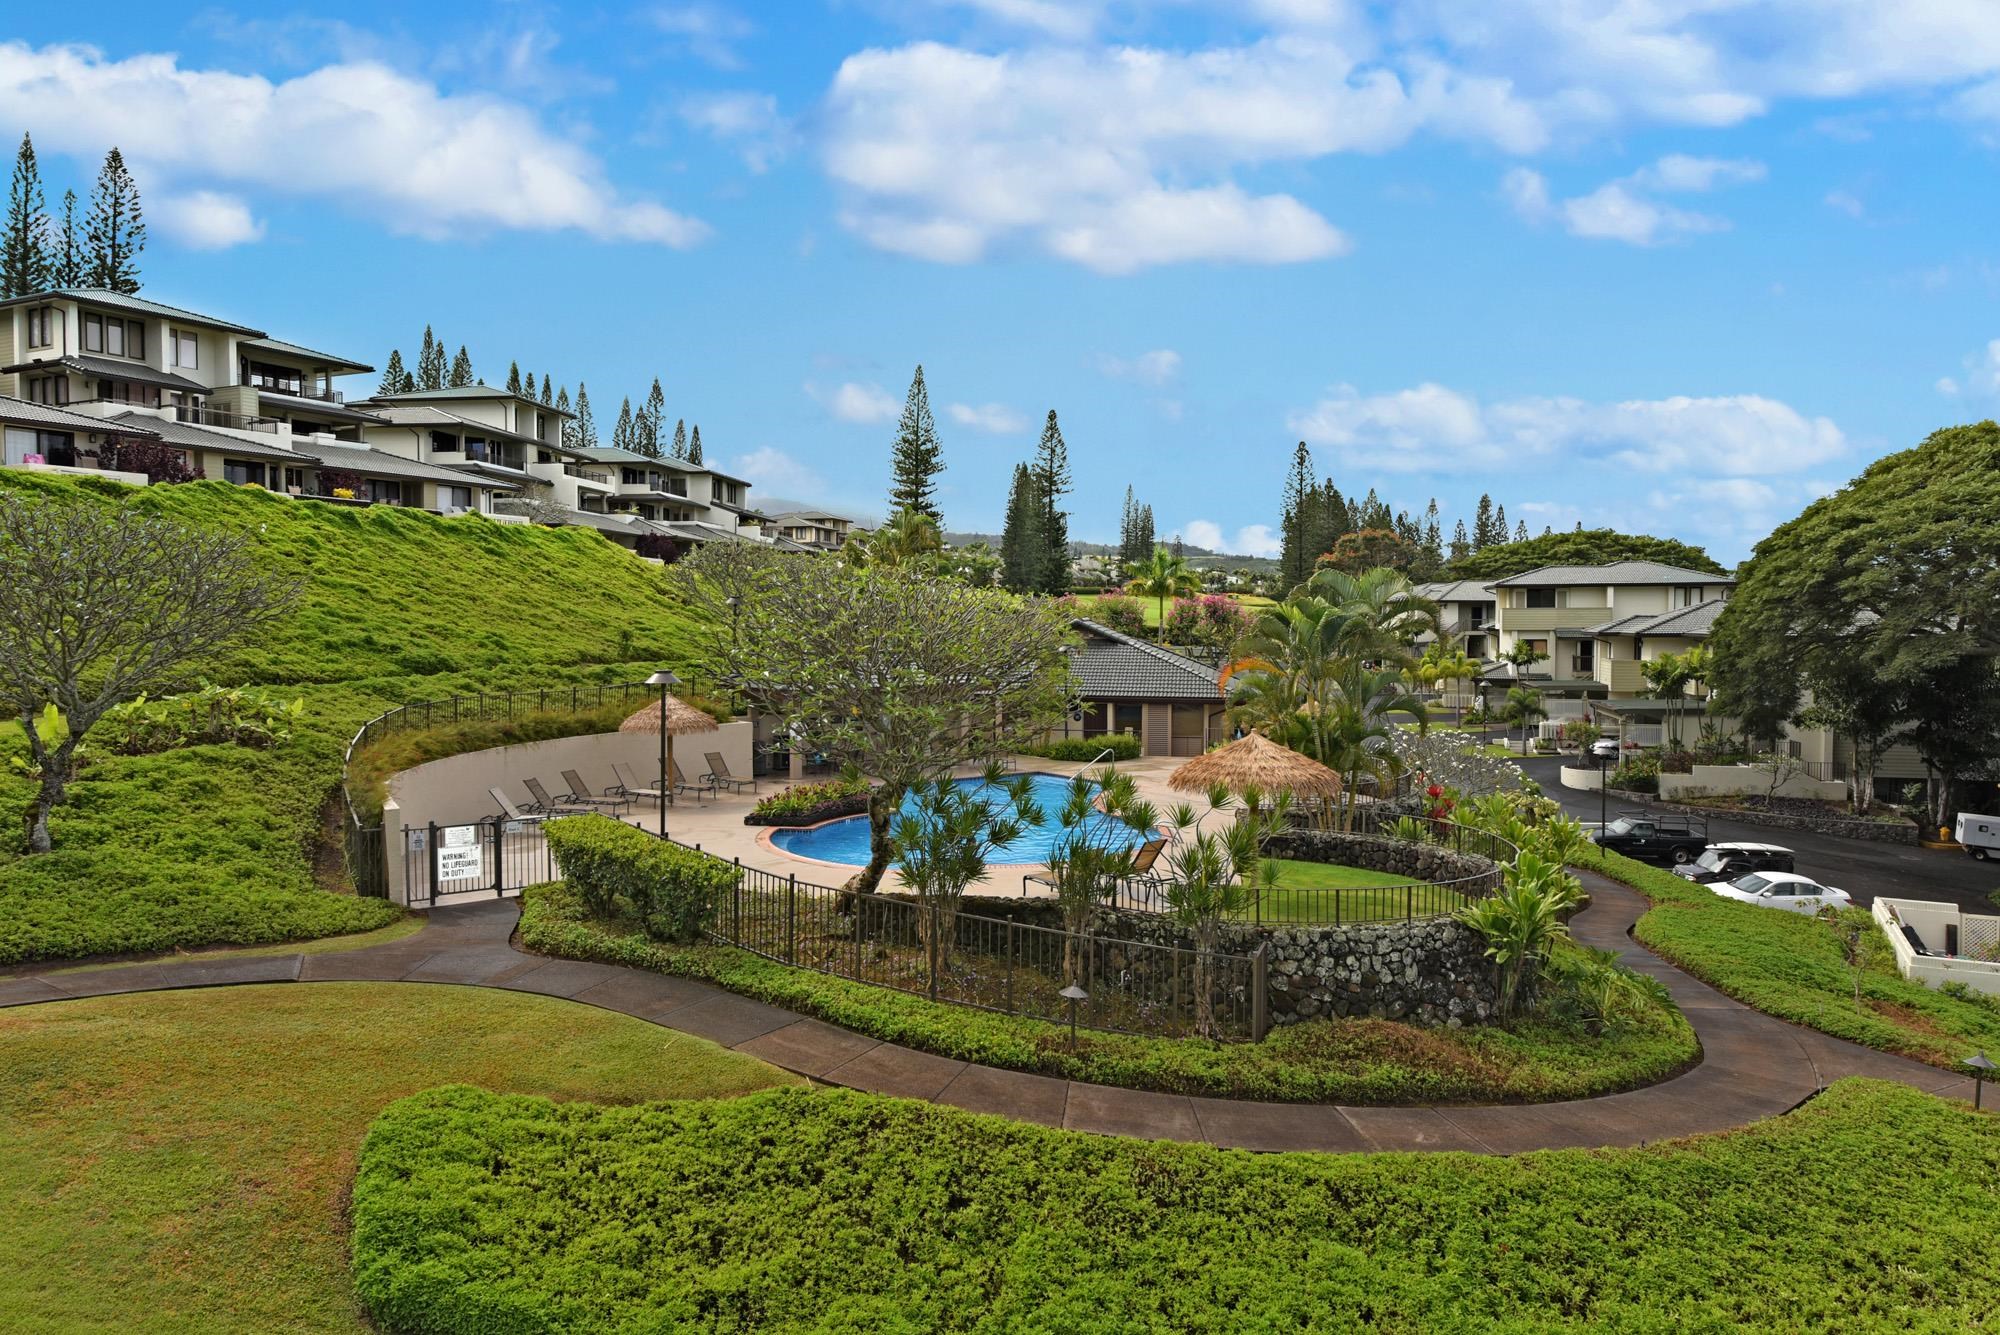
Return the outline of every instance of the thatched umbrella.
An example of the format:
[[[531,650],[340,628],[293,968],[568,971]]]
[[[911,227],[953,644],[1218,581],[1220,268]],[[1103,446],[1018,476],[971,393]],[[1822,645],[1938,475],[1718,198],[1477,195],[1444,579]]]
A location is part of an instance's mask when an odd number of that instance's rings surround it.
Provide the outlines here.
[[[620,725],[620,732],[659,734],[662,738],[659,784],[659,800],[663,834],[665,810],[672,787],[670,782],[673,738],[678,735],[716,731],[719,725],[712,716],[664,692],[662,698],[627,717]]]
[[[1203,755],[1176,769],[1169,777],[1169,786],[1177,790],[1205,793],[1219,785],[1236,794],[1253,787],[1266,794],[1289,793],[1297,797],[1336,799],[1344,787],[1337,772],[1254,731],[1242,738]]]

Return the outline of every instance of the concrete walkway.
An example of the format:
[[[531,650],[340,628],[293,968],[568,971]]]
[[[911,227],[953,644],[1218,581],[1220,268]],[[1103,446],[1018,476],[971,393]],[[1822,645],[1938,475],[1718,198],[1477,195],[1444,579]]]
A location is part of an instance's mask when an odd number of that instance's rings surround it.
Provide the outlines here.
[[[574,999],[701,1037],[822,1082],[888,1095],[916,1098],[1070,1130],[1207,1143],[1254,1150],[1361,1151],[1459,1150],[1506,1154],[1545,1148],[1623,1146],[1726,1129],[1789,1111],[1834,1079],[1853,1074],[1895,1080],[1947,1097],[1971,1098],[1970,1080],[1784,1023],[1734,1002],[1632,943],[1627,931],[1647,905],[1634,891],[1585,873],[1594,902],[1570,924],[1577,940],[1618,951],[1629,966],[1661,979],[1690,1020],[1704,1049],[1701,1064],[1677,1078],[1644,1089],[1592,1099],[1530,1105],[1369,1107],[1261,1103],[1127,1090],[974,1065],[885,1043],[697,982],[616,966],[550,959],[517,951],[510,942],[518,911],[510,900],[435,911],[423,931],[395,942],[348,952],[148,963],[96,970],[0,979],[0,1007],[119,993],[235,984],[342,981],[427,982],[487,986]]]

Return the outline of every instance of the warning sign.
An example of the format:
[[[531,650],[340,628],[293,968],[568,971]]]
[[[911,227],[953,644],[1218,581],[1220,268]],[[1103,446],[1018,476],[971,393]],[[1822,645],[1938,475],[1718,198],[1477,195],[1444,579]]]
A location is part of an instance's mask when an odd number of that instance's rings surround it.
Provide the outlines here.
[[[438,881],[483,880],[483,842],[478,824],[439,827],[436,852]]]

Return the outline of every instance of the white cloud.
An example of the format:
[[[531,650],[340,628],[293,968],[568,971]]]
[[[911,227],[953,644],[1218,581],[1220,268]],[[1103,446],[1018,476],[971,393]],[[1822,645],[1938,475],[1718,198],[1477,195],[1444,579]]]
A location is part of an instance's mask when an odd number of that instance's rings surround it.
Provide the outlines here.
[[[1222,554],[1270,557],[1278,555],[1282,549],[1282,540],[1268,525],[1254,524],[1239,528],[1233,538],[1227,538],[1220,524],[1204,519],[1194,519],[1182,526],[1180,533],[1189,544]]]
[[[264,236],[264,224],[254,217],[248,205],[240,198],[206,190],[196,190],[185,194],[163,196],[152,202],[148,209],[151,218],[169,234],[191,249],[220,250],[259,240]]]
[[[1834,190],[1825,195],[1823,201],[1826,206],[1857,220],[1862,219],[1866,213],[1865,203],[1856,195],[1846,190]]]
[[[91,47],[0,43],[0,122],[35,125],[38,147],[90,158],[114,141],[123,148],[143,183],[185,192],[224,186],[256,188],[350,206],[395,228],[434,238],[456,238],[477,229],[576,230],[600,239],[688,246],[706,237],[707,226],[655,202],[621,195],[594,157],[552,133],[525,106],[488,96],[447,94],[428,82],[371,62],[330,65],[277,84],[261,76],[185,68],[172,55],[144,54],[114,61]]]
[[[858,424],[878,424],[899,418],[903,402],[876,384],[864,384],[849,381],[828,391],[809,381],[805,387],[807,394],[826,407],[838,420]]]
[[[685,52],[719,69],[734,70],[742,66],[735,45],[753,35],[757,29],[748,20],[730,10],[709,3],[659,4],[646,15],[654,27],[669,38],[672,49]]]
[[[1091,0],[933,0],[934,4],[973,11],[983,17],[1011,26],[1030,30],[1054,39],[1073,40],[1088,36],[1092,32],[1101,16],[1101,6]]]
[[[1153,386],[1163,385],[1178,376],[1182,363],[1181,355],[1176,350],[1163,348],[1148,351],[1128,359],[1109,355],[1098,358],[1098,367],[1103,374],[1113,379],[1127,379]]]
[[[1937,386],[1941,393],[1956,394],[1962,390],[1976,395],[2000,397],[2000,337],[1988,342],[1985,347],[1964,359],[1965,374],[1961,380],[1941,379]]]
[[[1014,434],[1025,430],[1028,424],[1027,419],[1012,409],[997,403],[978,405],[951,403],[947,409],[948,416],[956,423],[981,432],[999,435]]]
[[[810,467],[789,454],[774,447],[765,446],[730,460],[728,467],[729,471],[771,494],[800,494],[810,496],[824,493],[826,489],[825,479]]]
[[[1312,445],[1333,450],[1350,466],[1395,472],[1431,472],[1519,465],[1531,459],[1558,456],[1605,461],[1639,472],[1685,472],[1720,477],[1783,475],[1838,457],[1847,448],[1843,433],[1826,417],[1809,418],[1784,403],[1755,394],[1595,403],[1573,398],[1524,398],[1483,405],[1472,396],[1430,382],[1401,392],[1365,396],[1344,384],[1309,409],[1290,415],[1288,427]]]
[[[930,42],[859,52],[844,61],[828,94],[825,166],[850,196],[844,223],[877,247],[950,263],[975,259],[1000,244],[1023,244],[1110,274],[1189,260],[1284,264],[1344,254],[1349,244],[1337,226],[1288,193],[1255,194],[1229,176],[1234,169],[1394,148],[1424,130],[1531,152],[1548,138],[1538,113],[1511,97],[1504,80],[1471,80],[1435,64],[1405,74],[1364,65],[1333,40],[1285,35],[1246,45],[1185,52],[1146,48],[1035,48],[990,55]]]
[[[1961,392],[1960,387],[1956,380],[1951,377],[1940,377],[1935,383],[1934,387],[1939,394],[1949,397],[1955,397]]]
[[[780,113],[774,96],[750,91],[694,95],[683,100],[679,111],[684,120],[718,139],[737,143],[749,170],[761,174],[790,151],[797,143],[797,133],[791,122]]]
[[[1531,169],[1515,167],[1501,177],[1500,193],[1517,215],[1534,224],[1558,219],[1569,234],[1588,239],[1610,239],[1641,246],[1728,229],[1727,219],[1674,207],[1654,197],[1662,193],[1703,193],[1718,186],[1762,180],[1767,172],[1763,164],[1752,160],[1705,158],[1672,153],[1635,172],[1605,184],[1590,193],[1556,202],[1552,200],[1546,178]]]

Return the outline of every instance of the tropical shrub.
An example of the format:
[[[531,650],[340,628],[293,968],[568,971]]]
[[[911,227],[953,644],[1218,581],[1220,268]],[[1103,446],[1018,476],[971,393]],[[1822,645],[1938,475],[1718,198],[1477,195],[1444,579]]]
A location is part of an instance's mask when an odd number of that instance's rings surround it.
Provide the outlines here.
[[[284,698],[280,693],[257,687],[227,687],[205,682],[199,690],[152,700],[142,696],[109,710],[91,731],[88,744],[121,755],[150,754],[178,747],[218,744],[264,747],[289,739],[306,706],[303,697]]]
[[[1166,615],[1164,639],[1166,643],[1223,649],[1233,645],[1251,626],[1255,618],[1233,599],[1220,595],[1204,595],[1199,597],[1176,599],[1170,606]]]
[[[1087,614],[1088,618],[1121,633],[1134,636],[1143,635],[1146,629],[1144,605],[1138,598],[1121,593],[1112,593],[1098,596]]]
[[[1562,917],[1579,902],[1581,885],[1558,865],[1531,851],[1523,851],[1514,863],[1504,869],[1502,890],[1459,911],[1457,918],[1486,939],[1488,957],[1495,961],[1499,982],[1499,1008],[1502,1016],[1512,1014],[1523,996],[1531,994],[1555,942],[1569,934]]]
[[[621,901],[655,939],[681,943],[697,940],[720,900],[736,885],[741,873],[736,867],[658,838],[625,823],[601,815],[581,815],[548,822],[544,827],[554,860],[592,913],[603,918],[621,913]]]
[[[860,813],[867,808],[870,785],[864,777],[845,777],[827,782],[796,784],[780,792],[761,798],[745,818],[745,825],[802,826]]]
[[[1117,761],[1138,759],[1141,753],[1141,740],[1130,732],[1087,737],[1058,738],[1019,748],[1021,754],[1065,762],[1090,763],[1102,757]]]
[[[1611,772],[1607,781],[1612,788],[1635,792],[1657,793],[1662,765],[1658,753],[1643,752],[1626,756]]]

